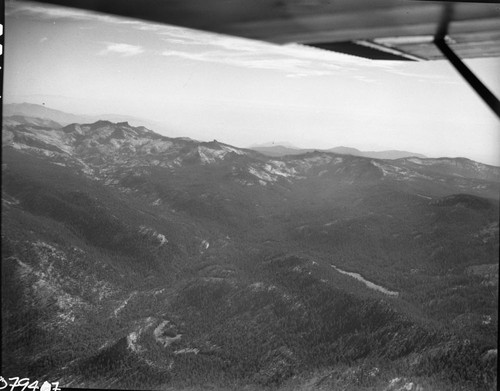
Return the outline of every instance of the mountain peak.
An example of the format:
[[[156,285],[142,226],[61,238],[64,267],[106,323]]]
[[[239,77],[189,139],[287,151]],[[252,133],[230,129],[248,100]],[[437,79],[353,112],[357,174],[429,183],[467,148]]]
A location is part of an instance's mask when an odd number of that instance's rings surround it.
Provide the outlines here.
[[[214,140],[206,142],[202,142],[201,145],[211,148],[219,149],[222,147],[222,143],[221,143],[215,139]]]
[[[299,149],[299,148],[292,144],[286,141],[270,141],[272,142],[268,142],[260,144],[256,144],[252,145],[249,147],[250,149],[263,148],[278,147],[282,147],[292,149]]]
[[[106,120],[99,120],[93,123],[87,125],[90,125],[91,127],[104,126],[114,125],[118,125],[120,124],[115,124],[110,121]]]
[[[355,148],[342,146],[338,146],[327,150],[330,152],[332,152],[342,154],[348,154],[358,156],[362,154],[363,153],[359,150]]]

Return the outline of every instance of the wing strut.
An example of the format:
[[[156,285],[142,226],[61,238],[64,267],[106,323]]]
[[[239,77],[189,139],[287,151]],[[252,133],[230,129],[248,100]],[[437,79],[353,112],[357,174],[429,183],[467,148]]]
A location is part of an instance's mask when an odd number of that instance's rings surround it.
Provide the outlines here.
[[[443,9],[440,23],[434,39],[434,43],[443,54],[468,83],[479,95],[483,100],[493,111],[500,120],[500,102],[496,96],[483,84],[449,46],[446,41],[446,37],[448,32],[448,27],[454,11],[454,6],[451,4],[447,4]]]
[[[500,119],[500,102],[496,96],[483,84],[465,64],[453,51],[446,42],[444,38],[438,38],[434,40],[436,45],[455,68],[469,84],[480,96],[484,101],[494,112]]]

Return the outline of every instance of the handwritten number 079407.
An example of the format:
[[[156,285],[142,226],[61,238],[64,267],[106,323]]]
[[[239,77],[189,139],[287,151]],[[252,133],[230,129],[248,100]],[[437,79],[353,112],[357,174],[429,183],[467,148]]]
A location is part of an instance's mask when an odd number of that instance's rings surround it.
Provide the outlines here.
[[[16,377],[8,378],[8,382],[0,375],[0,390],[13,391],[26,391],[26,389],[35,391],[39,389],[41,391],[62,391],[59,387],[59,382],[50,383],[46,381],[40,386],[38,380],[31,382],[29,378],[22,378]],[[8,386],[11,388],[7,390]]]

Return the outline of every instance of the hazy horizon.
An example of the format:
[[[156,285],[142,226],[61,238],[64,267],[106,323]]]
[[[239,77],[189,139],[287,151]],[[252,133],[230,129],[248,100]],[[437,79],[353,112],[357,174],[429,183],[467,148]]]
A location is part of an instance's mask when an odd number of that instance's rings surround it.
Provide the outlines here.
[[[200,140],[217,140],[240,147],[284,141],[299,148],[328,148],[346,146],[365,151],[404,150],[432,157],[463,157],[500,167],[500,135],[498,119],[446,61],[414,62],[372,61],[295,45],[282,46],[157,24],[58,7],[8,0],[6,7],[4,102],[44,104],[49,108],[79,115],[117,114],[131,116],[162,124],[162,129],[152,129],[163,135],[174,137],[184,136]],[[467,60],[473,70],[496,94],[500,95],[500,59]]]

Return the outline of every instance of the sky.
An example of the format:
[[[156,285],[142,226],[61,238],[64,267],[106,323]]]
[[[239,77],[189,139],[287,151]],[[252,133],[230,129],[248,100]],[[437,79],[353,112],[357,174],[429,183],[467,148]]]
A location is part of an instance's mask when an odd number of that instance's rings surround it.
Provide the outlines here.
[[[4,103],[34,103],[75,114],[124,114],[162,123],[157,132],[172,137],[185,136],[200,140],[216,140],[240,147],[266,143],[287,143],[297,147],[325,149],[337,146],[347,146],[365,150],[397,149],[420,153],[430,157],[465,157],[485,163],[500,166],[500,121],[446,61],[413,62],[373,61],[293,44],[279,45],[77,10],[34,3],[8,0],[5,7]],[[500,59],[486,58],[465,61],[498,97],[500,93]]]

